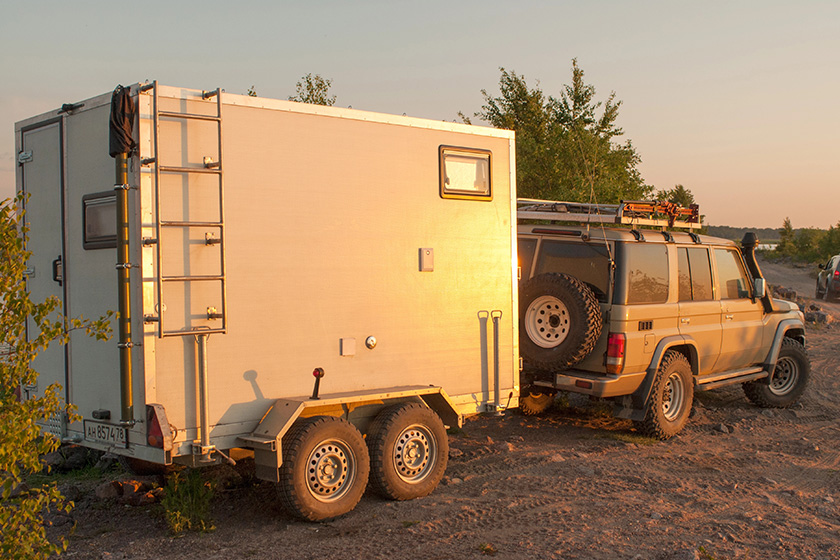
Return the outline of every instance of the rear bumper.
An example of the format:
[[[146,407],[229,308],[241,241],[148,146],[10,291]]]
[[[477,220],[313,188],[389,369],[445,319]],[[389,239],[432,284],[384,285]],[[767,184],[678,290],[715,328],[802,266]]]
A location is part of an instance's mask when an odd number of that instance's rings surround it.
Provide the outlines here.
[[[610,397],[627,395],[635,392],[645,379],[646,372],[617,374],[606,374],[589,372],[578,370],[567,370],[556,374],[555,373],[553,387],[558,390],[580,393],[600,397]],[[550,384],[543,382],[536,382],[537,385]]]

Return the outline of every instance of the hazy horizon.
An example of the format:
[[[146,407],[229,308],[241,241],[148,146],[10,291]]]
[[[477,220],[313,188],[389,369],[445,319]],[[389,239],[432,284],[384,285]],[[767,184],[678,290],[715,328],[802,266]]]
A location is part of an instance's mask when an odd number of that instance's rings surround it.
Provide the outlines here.
[[[571,78],[571,60],[575,57],[602,101],[614,90],[622,104],[618,122],[642,157],[641,172],[646,182],[661,190],[681,184],[693,192],[709,225],[779,228],[788,216],[794,228],[835,226],[840,220],[838,205],[830,203],[839,184],[833,137],[840,121],[833,97],[840,83],[840,2],[708,2],[704,4],[663,2],[429,2],[252,2],[238,6],[210,0],[201,3],[152,1],[130,8],[102,2],[53,2],[7,3],[0,26],[0,70],[0,199],[15,193],[14,122],[111,90],[117,85],[155,79],[169,85],[244,93],[253,84],[260,96],[284,99],[293,94],[295,82],[311,71],[331,80],[337,106],[452,121],[460,110],[470,116],[482,107],[481,89],[497,95],[500,66],[517,73],[556,97]]]

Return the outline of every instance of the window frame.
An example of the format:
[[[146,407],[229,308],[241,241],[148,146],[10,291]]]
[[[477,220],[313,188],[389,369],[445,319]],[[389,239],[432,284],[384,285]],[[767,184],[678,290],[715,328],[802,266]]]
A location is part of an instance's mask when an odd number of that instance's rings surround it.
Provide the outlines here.
[[[445,145],[439,145],[439,194],[441,198],[446,199],[465,200],[492,201],[493,197],[492,164],[492,153],[490,150],[474,148]],[[448,154],[455,155],[459,155],[463,157],[472,157],[476,159],[486,159],[487,163],[487,193],[474,193],[462,190],[450,190],[446,187],[445,162]]]
[[[115,191],[104,191],[102,192],[94,193],[83,195],[82,200],[82,223],[83,245],[84,250],[115,248],[117,247],[117,242],[116,221],[114,224],[114,235],[100,236],[89,238],[87,231],[88,214],[87,210],[91,206],[113,203],[116,211],[117,198]]]

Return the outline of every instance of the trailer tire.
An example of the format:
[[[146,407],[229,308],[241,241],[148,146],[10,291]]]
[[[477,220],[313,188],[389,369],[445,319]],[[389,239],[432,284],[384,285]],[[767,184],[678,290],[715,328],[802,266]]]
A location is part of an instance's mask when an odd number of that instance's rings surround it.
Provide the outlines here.
[[[602,331],[602,317],[598,301],[591,289],[578,279],[565,274],[540,274],[523,283],[520,289],[520,352],[527,363],[536,368],[549,371],[557,371],[582,361],[593,349]]]
[[[765,408],[786,408],[796,403],[804,392],[808,384],[810,375],[810,361],[803,345],[794,339],[785,337],[782,342],[773,376],[771,380],[763,379],[745,383],[741,386],[745,394],[752,403]]]
[[[357,428],[345,420],[333,417],[317,416],[296,422],[282,440],[283,462],[279,470],[279,495],[282,503],[294,515],[310,521],[320,521],[335,518],[352,510],[358,503],[365,491],[370,469],[367,447]]]
[[[549,389],[538,387],[529,386],[524,387],[520,395],[519,403],[519,407],[522,413],[529,416],[542,414],[549,409],[554,402],[556,392]]]
[[[373,421],[368,432],[368,443],[371,460],[371,487],[382,496],[394,500],[408,500],[428,495],[437,487],[445,472],[448,460],[448,437],[441,419],[434,411],[419,403],[411,402],[390,406],[382,410]]]

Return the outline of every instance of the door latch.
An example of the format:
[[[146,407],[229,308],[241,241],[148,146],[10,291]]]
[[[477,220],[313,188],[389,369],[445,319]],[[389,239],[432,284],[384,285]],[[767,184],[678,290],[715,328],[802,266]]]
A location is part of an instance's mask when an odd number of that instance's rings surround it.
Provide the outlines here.
[[[59,286],[63,286],[63,266],[61,254],[52,262],[53,280],[59,284]]]

